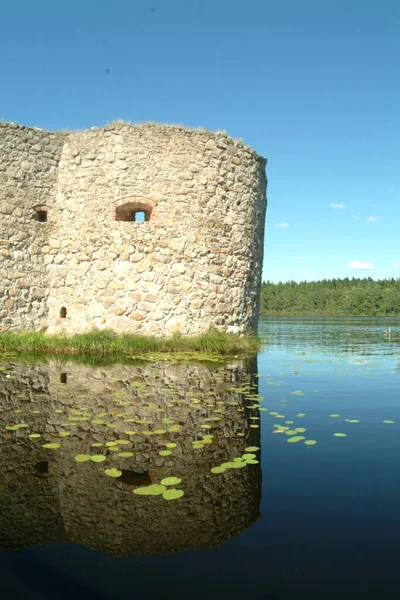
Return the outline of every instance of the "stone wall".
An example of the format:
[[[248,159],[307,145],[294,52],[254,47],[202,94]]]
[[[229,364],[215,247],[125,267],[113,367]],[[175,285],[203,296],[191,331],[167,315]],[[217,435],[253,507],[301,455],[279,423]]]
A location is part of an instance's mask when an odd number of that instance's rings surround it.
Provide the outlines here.
[[[266,201],[265,160],[243,144],[224,135],[169,126],[113,124],[104,128],[66,134],[54,134],[3,124],[0,130],[0,143],[6,151],[3,160],[4,193],[0,186],[1,234],[8,260],[0,268],[6,287],[0,292],[2,329],[41,328],[51,333],[62,332],[72,333],[109,327],[118,332],[136,332],[163,335],[179,331],[184,334],[202,333],[211,326],[242,333],[256,329],[261,278]],[[47,203],[47,223],[32,221],[34,202]],[[135,210],[145,211],[148,219],[145,223],[128,220]],[[24,292],[16,297],[20,279],[7,291],[10,279],[20,272]],[[16,224],[24,233],[23,248],[14,245]],[[17,272],[17,256],[24,268]],[[22,150],[14,141],[24,139]],[[51,140],[50,148],[40,140]],[[15,168],[11,159],[20,161]]]
[[[70,541],[115,554],[138,552],[159,554],[220,544],[247,528],[258,518],[261,496],[261,465],[257,464],[215,475],[210,472],[210,468],[242,454],[249,445],[260,445],[260,429],[250,428],[259,410],[247,408],[241,389],[252,384],[252,392],[257,394],[256,362],[234,361],[222,368],[191,364],[173,364],[164,361],[135,366],[91,367],[81,365],[53,363],[36,365],[8,362],[0,366],[0,450],[2,458],[0,472],[0,549],[9,549],[57,541]],[[105,477],[104,467],[147,472],[152,482],[158,483],[166,476],[180,476],[185,495],[176,502],[168,502],[159,497],[144,497],[131,494],[134,488],[148,483],[122,481]],[[131,458],[123,458],[105,447],[94,449],[92,443],[103,443],[116,439],[129,440],[130,444],[122,448],[133,452]],[[91,462],[79,464],[73,458],[80,453],[106,453],[106,462],[98,464]],[[179,431],[149,436],[144,430],[168,430],[165,418],[179,425]],[[211,432],[213,442],[198,450],[192,442]],[[170,441],[177,443],[170,456],[160,456],[159,452]],[[201,429],[207,416],[218,414],[210,430]],[[49,441],[60,442],[61,448],[54,450],[42,448],[42,444]],[[28,428],[8,432],[6,426],[24,422]],[[42,461],[48,464],[47,472],[40,476],[37,465]],[[29,433],[41,433],[42,439],[29,439]],[[115,428],[99,423],[98,419],[115,423]],[[82,410],[89,416],[73,420]],[[64,432],[70,432],[70,437],[59,437]],[[135,435],[125,433],[127,429],[136,431]]]
[[[33,220],[36,207],[47,205],[56,212],[55,197],[55,186],[58,174],[58,165],[65,136],[31,128],[21,127],[14,123],[0,123],[0,330],[17,329],[44,329],[47,325],[47,300],[49,292],[49,280],[42,249],[47,246],[51,233],[51,223],[39,223]]]

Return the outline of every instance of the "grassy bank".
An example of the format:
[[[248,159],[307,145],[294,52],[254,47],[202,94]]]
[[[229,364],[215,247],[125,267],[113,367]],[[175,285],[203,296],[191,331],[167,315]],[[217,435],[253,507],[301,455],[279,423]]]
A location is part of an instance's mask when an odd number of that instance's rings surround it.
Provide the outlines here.
[[[247,355],[256,352],[259,347],[259,339],[253,336],[242,337],[218,331],[214,329],[202,335],[190,337],[176,335],[166,338],[160,338],[127,334],[117,334],[109,330],[78,334],[69,337],[60,335],[47,336],[42,332],[0,333],[0,359],[2,354],[64,356],[110,357],[115,358],[140,357],[155,353],[160,354],[174,353],[203,354],[222,356]]]

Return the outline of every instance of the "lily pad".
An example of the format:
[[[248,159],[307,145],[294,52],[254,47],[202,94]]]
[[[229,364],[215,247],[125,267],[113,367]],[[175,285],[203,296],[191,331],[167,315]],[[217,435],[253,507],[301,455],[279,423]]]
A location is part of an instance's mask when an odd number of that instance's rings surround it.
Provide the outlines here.
[[[248,465],[249,464],[259,464],[259,460],[253,459],[246,461]]]
[[[360,421],[356,419],[349,419],[348,422],[351,423],[359,423]]]
[[[104,471],[106,475],[113,478],[117,478],[121,476],[123,472],[115,468],[110,468],[112,469],[105,469],[105,471]]]
[[[289,443],[296,443],[305,439],[305,436],[292,436],[294,437],[290,437],[287,441]]]
[[[43,444],[42,447],[48,449],[57,449],[61,447],[61,445],[57,443],[45,443],[47,444]]]
[[[162,485],[167,486],[171,486],[180,484],[182,480],[181,479],[177,477],[171,476],[172,477],[167,477],[162,479],[161,482]]]
[[[92,447],[103,447],[104,445],[105,444],[98,442],[94,442],[96,443],[92,443],[91,446]]]
[[[246,447],[245,450],[247,452],[254,452],[261,449],[259,448],[261,447],[253,446],[248,446],[250,447]]]
[[[330,414],[329,417],[333,418],[337,418],[340,417],[340,414]]]
[[[30,433],[28,437],[32,439],[36,439],[41,438],[41,434],[36,433],[32,433],[31,435]]]
[[[184,491],[179,489],[171,488],[172,489],[167,489],[163,494],[163,498],[166,500],[174,500],[179,498],[183,496],[184,495]]]
[[[383,420],[382,422],[386,424],[394,424],[395,422],[396,421],[388,420]]]
[[[303,443],[308,446],[312,446],[318,443],[317,442],[316,440],[307,440]]]
[[[149,486],[140,487],[133,490],[133,493],[137,495],[150,496],[154,496],[161,495],[165,492],[167,488],[163,485],[157,484],[153,484]]]
[[[216,466],[212,468],[211,467],[211,472],[215,474],[220,474],[224,472],[225,472],[226,469],[221,466]]]
[[[305,428],[296,428],[295,431],[299,433],[303,433],[307,431],[306,430]]]
[[[242,458],[246,461],[254,459],[256,459],[256,455],[252,453],[247,453],[242,455]]]
[[[92,455],[90,458],[90,460],[96,463],[104,462],[106,460],[106,456],[102,455]]]
[[[133,452],[128,451],[124,452],[121,452],[116,455],[122,458],[128,458],[133,456],[134,455]]]
[[[159,453],[160,456],[168,456],[173,452],[170,450],[161,450]]]
[[[91,458],[91,456],[87,454],[80,454],[75,456],[75,461],[79,463],[86,462],[90,460]]]
[[[338,433],[337,433],[332,434],[336,437],[346,437],[347,435],[348,434]]]

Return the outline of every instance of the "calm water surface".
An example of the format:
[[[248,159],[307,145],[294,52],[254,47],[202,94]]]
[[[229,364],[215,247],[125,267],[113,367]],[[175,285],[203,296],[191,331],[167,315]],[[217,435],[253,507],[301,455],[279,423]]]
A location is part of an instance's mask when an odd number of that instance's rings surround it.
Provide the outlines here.
[[[259,324],[263,345],[256,360],[183,364],[160,361],[100,367],[49,362],[36,364],[21,363],[11,356],[0,361],[0,446],[1,456],[0,501],[1,598],[114,600],[170,598],[266,600],[361,598],[400,600],[399,570],[400,556],[400,321],[395,319],[269,318]],[[169,476],[182,480],[169,488],[182,489],[185,495],[173,500],[134,493]],[[76,455],[104,455],[104,462],[76,462]],[[210,469],[233,460],[241,465],[215,474]],[[106,475],[105,469],[117,469],[118,478]],[[240,459],[243,454],[255,454],[255,458]],[[61,447],[42,448],[47,442]],[[261,448],[250,453],[248,446]]]

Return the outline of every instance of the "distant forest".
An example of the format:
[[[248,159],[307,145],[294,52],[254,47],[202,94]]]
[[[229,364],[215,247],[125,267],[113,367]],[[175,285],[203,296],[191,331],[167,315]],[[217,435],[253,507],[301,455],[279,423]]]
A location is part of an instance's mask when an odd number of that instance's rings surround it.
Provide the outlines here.
[[[312,282],[299,282],[273,283],[268,281],[262,283],[260,311],[261,315],[304,315],[339,316],[400,316],[400,278],[379,280],[368,279],[346,278],[344,279],[330,279]]]

